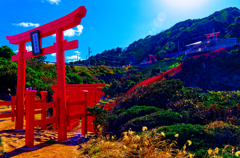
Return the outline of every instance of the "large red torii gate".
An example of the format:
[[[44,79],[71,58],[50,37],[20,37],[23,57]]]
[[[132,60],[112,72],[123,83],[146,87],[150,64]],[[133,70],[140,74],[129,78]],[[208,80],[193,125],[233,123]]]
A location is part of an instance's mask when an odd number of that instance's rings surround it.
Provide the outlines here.
[[[81,6],[74,11],[67,15],[63,17],[53,21],[41,26],[19,34],[6,37],[9,43],[19,45],[19,49],[17,55],[12,56],[12,61],[18,61],[17,86],[17,98],[15,130],[23,130],[24,110],[24,101],[25,81],[26,59],[54,53],[56,52],[57,64],[57,87],[58,91],[57,95],[59,99],[59,113],[58,141],[67,141],[67,132],[66,125],[67,127],[66,116],[66,100],[65,96],[66,92],[65,73],[65,62],[64,51],[73,49],[78,48],[78,40],[67,42],[67,40],[64,40],[64,36],[63,31],[67,30],[80,24],[82,18],[85,17],[87,11],[85,7]],[[29,53],[26,49],[26,42],[31,41],[30,33],[39,29],[40,41],[40,46],[42,53],[34,56],[30,50]],[[52,35],[52,34],[56,34],[56,43],[53,43],[53,45],[48,47],[42,48],[42,38]]]

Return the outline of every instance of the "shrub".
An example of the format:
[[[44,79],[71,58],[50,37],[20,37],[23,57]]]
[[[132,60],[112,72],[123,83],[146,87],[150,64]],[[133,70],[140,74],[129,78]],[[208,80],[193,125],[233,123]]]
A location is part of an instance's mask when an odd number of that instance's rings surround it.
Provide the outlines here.
[[[160,109],[155,107],[149,106],[140,106],[136,105],[128,109],[119,109],[116,114],[108,116],[108,123],[109,127],[114,127],[116,128],[111,128],[107,130],[114,133],[119,133],[119,128],[128,121],[134,118],[135,118],[147,115],[160,110]]]
[[[179,147],[182,147],[187,140],[191,140],[193,144],[189,147],[187,147],[188,150],[197,152],[198,150],[197,154],[195,155],[200,155],[196,157],[199,157],[201,154],[199,152],[203,152],[199,149],[206,151],[207,148],[215,148],[217,147],[222,148],[226,145],[229,144],[233,145],[237,145],[240,138],[239,133],[240,135],[240,129],[236,127],[229,125],[230,126],[218,127],[214,128],[202,125],[182,124],[177,124],[175,125],[158,128],[157,131],[159,133],[164,132],[166,136],[166,139],[174,139],[175,135],[179,134],[177,141]]]
[[[121,133],[124,131],[129,129],[130,128],[135,131],[140,131],[142,128],[142,126],[146,126],[150,128],[153,128],[157,126],[170,125],[172,125],[176,123],[180,123],[182,118],[183,117],[179,114],[170,110],[166,110],[160,109],[156,112],[154,112],[146,115],[133,118],[128,121],[124,124],[120,125],[119,127],[115,126],[114,130],[112,130],[110,129],[113,134],[117,136],[120,136],[120,132]]]

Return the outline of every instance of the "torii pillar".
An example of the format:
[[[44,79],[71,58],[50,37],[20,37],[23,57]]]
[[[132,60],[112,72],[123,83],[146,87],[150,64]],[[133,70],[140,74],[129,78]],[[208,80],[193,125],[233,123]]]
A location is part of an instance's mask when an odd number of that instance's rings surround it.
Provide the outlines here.
[[[24,110],[24,103],[25,81],[26,59],[45,55],[55,53],[56,51],[57,61],[57,84],[58,92],[57,96],[59,100],[57,105],[59,110],[57,112],[59,117],[55,119],[55,121],[58,127],[58,141],[67,141],[67,125],[66,104],[66,95],[65,72],[65,60],[64,51],[73,49],[78,48],[78,40],[74,40],[69,42],[65,41],[63,31],[67,30],[80,24],[82,18],[85,17],[87,11],[85,7],[81,6],[74,11],[67,15],[63,17],[41,26],[25,32],[15,35],[11,36],[7,36],[7,38],[11,44],[19,44],[19,50],[17,55],[12,56],[12,61],[18,61],[17,87],[17,98],[16,115],[15,130],[23,130]],[[39,30],[40,42],[40,47],[42,54],[33,55],[32,51],[26,52],[26,42],[31,41],[30,33]],[[56,43],[53,43],[53,45],[48,47],[42,48],[42,38],[52,35],[52,34],[56,34]]]

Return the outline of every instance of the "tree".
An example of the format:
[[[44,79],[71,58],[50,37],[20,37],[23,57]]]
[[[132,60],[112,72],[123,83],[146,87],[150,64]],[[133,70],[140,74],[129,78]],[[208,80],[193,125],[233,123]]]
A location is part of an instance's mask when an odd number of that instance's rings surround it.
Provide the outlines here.
[[[40,57],[34,57],[38,60],[36,61],[45,61],[47,57],[45,56],[38,56]]]
[[[9,47],[5,45],[1,47],[0,48],[0,57],[7,58],[5,59],[11,60],[11,56],[15,55],[15,54],[10,47]]]

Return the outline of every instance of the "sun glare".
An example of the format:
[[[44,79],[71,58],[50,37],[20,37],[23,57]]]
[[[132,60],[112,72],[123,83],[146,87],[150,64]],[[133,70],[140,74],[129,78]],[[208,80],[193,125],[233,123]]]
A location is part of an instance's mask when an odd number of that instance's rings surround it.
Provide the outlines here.
[[[207,0],[164,0],[162,1],[165,6],[175,10],[177,10],[175,11],[180,10],[185,11],[199,8],[203,6],[205,3],[206,5]]]

